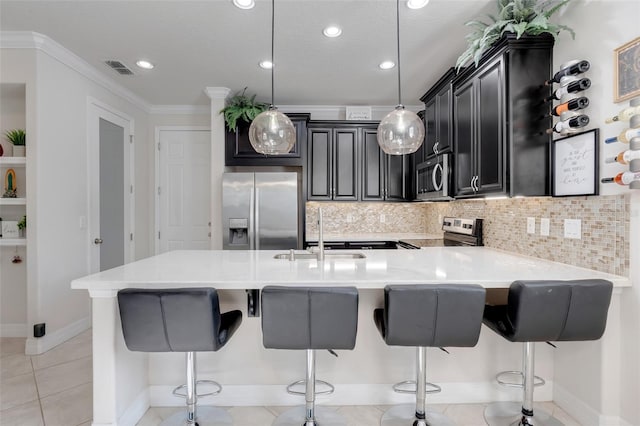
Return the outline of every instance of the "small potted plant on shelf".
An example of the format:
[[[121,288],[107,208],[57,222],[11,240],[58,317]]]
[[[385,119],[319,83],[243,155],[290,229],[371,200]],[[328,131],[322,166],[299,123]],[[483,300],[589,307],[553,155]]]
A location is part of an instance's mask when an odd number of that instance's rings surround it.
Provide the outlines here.
[[[466,37],[468,44],[467,50],[460,55],[456,63],[456,69],[459,69],[472,59],[477,67],[483,53],[487,50],[506,33],[515,33],[517,40],[524,35],[530,35],[534,36],[547,33],[556,38],[561,30],[565,30],[569,32],[575,37],[574,31],[565,25],[551,23],[548,19],[570,0],[497,0],[498,16],[487,15],[492,22],[488,24],[479,20],[468,21],[465,25],[473,27],[474,31]]]
[[[26,215],[24,215],[21,220],[17,223],[17,225],[19,232],[19,237],[21,238],[25,237],[25,232],[27,225],[27,220]]]
[[[26,132],[22,129],[14,129],[5,132],[6,139],[13,145],[13,157],[24,157],[25,155]]]
[[[250,97],[245,95],[247,87],[245,87],[242,92],[238,92],[228,100],[226,107],[222,109],[219,113],[224,115],[225,121],[228,129],[232,132],[236,131],[238,126],[238,120],[242,120],[248,123],[251,123],[255,117],[268,108],[268,104],[255,101],[256,94]]]

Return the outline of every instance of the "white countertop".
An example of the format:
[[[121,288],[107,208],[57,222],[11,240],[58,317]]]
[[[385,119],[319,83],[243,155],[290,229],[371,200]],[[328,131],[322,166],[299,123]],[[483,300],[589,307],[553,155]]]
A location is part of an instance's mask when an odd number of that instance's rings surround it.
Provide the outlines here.
[[[337,241],[339,242],[346,241],[350,242],[355,241],[395,241],[411,239],[443,239],[443,234],[407,233],[327,233],[325,232],[323,236],[325,242],[332,242]],[[318,241],[318,233],[310,233],[306,235],[306,241],[314,242]]]
[[[536,258],[519,255],[484,247],[433,247],[420,250],[364,250],[365,259],[352,260],[327,258],[323,263],[314,259],[290,261],[273,259],[275,254],[287,252],[283,250],[273,251],[173,251],[71,281],[72,289],[113,290],[132,287],[144,288],[198,287],[210,286],[220,289],[258,289],[270,284],[291,285],[353,285],[361,289],[378,289],[390,284],[441,283],[477,283],[486,288],[506,288],[515,280],[562,280],[596,278],[611,280],[616,287],[627,287],[631,285],[628,278]]]

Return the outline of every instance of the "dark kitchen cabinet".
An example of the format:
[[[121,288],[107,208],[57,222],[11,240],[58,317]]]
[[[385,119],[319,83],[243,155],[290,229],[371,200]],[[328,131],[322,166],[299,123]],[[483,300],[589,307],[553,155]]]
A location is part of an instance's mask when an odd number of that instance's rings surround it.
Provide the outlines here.
[[[550,187],[549,166],[549,148],[550,138],[544,131],[551,126],[551,119],[545,118],[549,106],[542,101],[551,91],[543,83],[551,76],[553,38],[545,36],[524,36],[517,41],[513,35],[508,34],[483,56],[478,67],[470,67],[461,72],[453,81],[453,132],[455,197],[460,198],[490,195],[526,196],[548,195]]]
[[[438,154],[450,152],[452,147],[452,81],[455,76],[455,68],[450,68],[421,98],[425,105],[424,122],[425,120],[425,137],[423,161]]]
[[[354,127],[340,127],[328,126],[324,123],[311,126],[308,130],[308,200],[358,200],[358,129]]]
[[[398,156],[385,154],[379,146],[377,139],[377,128],[363,128],[362,151],[362,189],[361,198],[363,201],[386,200],[405,200],[407,193],[407,183],[409,156]]]
[[[258,153],[254,150],[249,140],[248,133],[250,124],[242,120],[238,120],[238,128],[236,132],[232,132],[226,129],[225,144],[225,165],[230,166],[301,166],[304,164],[305,150],[307,143],[307,124],[311,114],[301,113],[290,113],[285,115],[287,115],[292,121],[296,129],[297,141],[290,153],[278,155],[266,155]]]

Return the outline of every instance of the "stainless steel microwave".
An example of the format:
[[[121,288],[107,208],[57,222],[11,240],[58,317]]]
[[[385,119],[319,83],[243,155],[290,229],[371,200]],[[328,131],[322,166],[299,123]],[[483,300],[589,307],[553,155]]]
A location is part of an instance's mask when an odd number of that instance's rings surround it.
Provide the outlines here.
[[[421,163],[416,167],[416,198],[420,200],[449,200],[453,199],[451,180],[451,173],[450,166],[451,154],[440,154]]]

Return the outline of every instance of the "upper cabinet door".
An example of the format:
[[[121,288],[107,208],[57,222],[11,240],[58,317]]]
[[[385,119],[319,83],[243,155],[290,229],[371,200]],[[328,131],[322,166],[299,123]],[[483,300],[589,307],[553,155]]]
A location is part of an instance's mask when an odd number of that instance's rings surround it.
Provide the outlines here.
[[[455,144],[455,171],[454,175],[455,183],[455,195],[474,194],[474,189],[471,181],[475,179],[475,136],[473,112],[473,103],[474,99],[473,90],[473,80],[469,82],[457,89],[454,95],[454,129],[453,129]]]
[[[332,191],[334,200],[358,200],[358,184],[357,137],[358,129],[354,128],[343,129],[337,128],[333,130],[334,145],[333,150],[333,186]]]
[[[438,94],[436,98],[437,103],[436,106],[436,115],[437,143],[436,150],[437,148],[438,153],[449,152],[451,149],[451,143],[452,139],[451,134],[452,128],[451,124],[452,120],[452,92],[451,85],[447,84]]]
[[[390,200],[405,200],[406,196],[406,179],[408,156],[406,155],[386,155],[386,182],[385,199]]]
[[[435,154],[436,145],[438,138],[437,133],[436,110],[437,98],[434,98],[425,104],[425,115],[424,119],[425,129],[424,158],[427,158]]]
[[[333,133],[331,128],[313,128],[308,130],[308,200],[332,200],[332,143]]]
[[[486,70],[478,75],[476,82],[476,88],[478,101],[476,118],[477,126],[477,162],[476,169],[478,193],[494,192],[503,190],[504,174],[504,134],[505,114],[503,88],[504,71],[502,58],[501,57],[492,64],[487,66]]]
[[[362,160],[362,200],[384,200],[384,153],[379,146],[377,139],[377,130],[373,129],[363,129]]]

